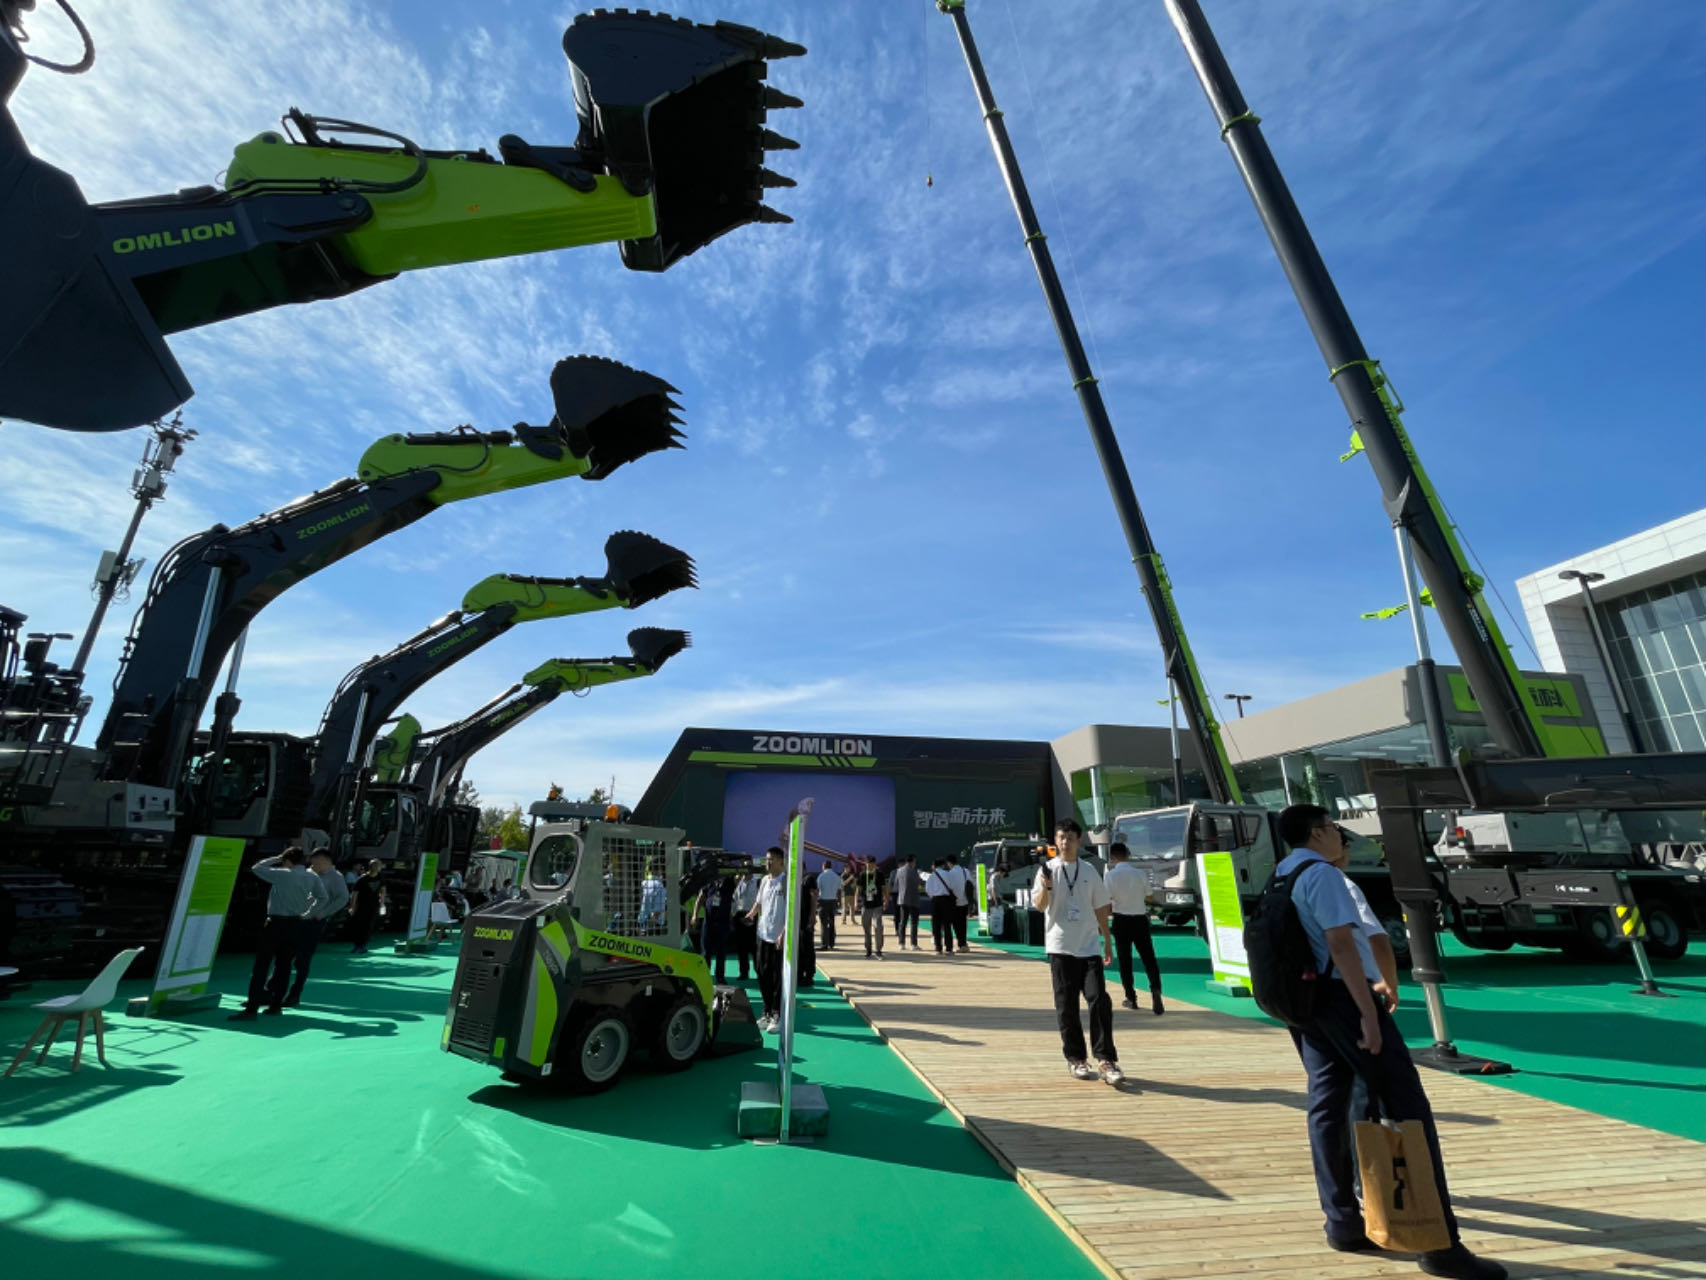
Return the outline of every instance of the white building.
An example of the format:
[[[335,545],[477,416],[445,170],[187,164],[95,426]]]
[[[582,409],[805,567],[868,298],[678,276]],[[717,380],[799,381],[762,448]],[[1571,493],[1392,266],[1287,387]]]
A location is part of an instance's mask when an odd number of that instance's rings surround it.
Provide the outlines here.
[[[1611,681],[1618,681],[1645,751],[1706,750],[1706,509],[1563,561],[1519,580],[1518,588],[1543,668],[1582,676],[1611,752],[1632,749]],[[1613,669],[1608,671],[1595,639],[1582,582],[1565,572],[1590,575],[1589,588]]]

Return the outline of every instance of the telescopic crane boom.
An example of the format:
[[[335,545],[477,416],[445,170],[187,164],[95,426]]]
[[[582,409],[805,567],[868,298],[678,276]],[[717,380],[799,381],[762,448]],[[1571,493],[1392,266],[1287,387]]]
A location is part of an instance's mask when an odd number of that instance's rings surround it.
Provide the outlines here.
[[[1327,365],[1328,374],[1350,417],[1353,434],[1367,454],[1379,483],[1388,516],[1407,536],[1417,565],[1496,743],[1519,757],[1581,753],[1586,745],[1578,732],[1561,749],[1529,691],[1481,593],[1482,579],[1474,573],[1434,488],[1424,472],[1401,421],[1401,408],[1378,362],[1369,357],[1262,134],[1259,117],[1248,107],[1197,0],[1163,0],[1240,172]]]
[[[969,27],[964,0],[937,0],[938,9],[952,17],[1002,175],[1010,194],[1066,358],[1077,395],[1117,511],[1163,653],[1166,673],[1178,693],[1214,801],[1237,804],[1243,799],[1212,710],[1212,703],[1190,650],[1165,569],[1136,498],[1131,479],[1042,232]]]
[[[390,652],[363,663],[345,676],[327,707],[315,739],[315,755],[302,825],[308,840],[320,846],[339,829],[368,746],[403,701],[428,680],[522,622],[621,607],[636,608],[674,590],[697,585],[691,556],[640,532],[618,532],[606,540],[607,573],[598,578],[555,579],[493,575],[476,584],[463,598],[462,608],[439,619]]]
[[[0,275],[8,282],[0,320],[0,415],[78,431],[123,429],[163,417],[194,393],[163,336],[279,305],[343,296],[409,270],[614,241],[631,270],[659,271],[745,223],[791,221],[762,202],[767,189],[796,185],[765,167],[766,152],[798,147],[765,127],[768,110],[801,106],[800,100],[765,85],[769,60],[802,55],[805,48],[747,26],[697,24],[643,11],[601,10],[576,17],[564,35],[579,128],[572,145],[541,146],[506,133],[494,158],[482,148],[432,151],[383,128],[289,110],[283,132],[265,132],[236,148],[221,187],[201,186],[166,195],[90,205],[72,177],[31,155],[6,105],[27,67],[20,21],[32,0],[0,0]]]
[[[673,389],[660,379],[609,360],[582,356],[560,361],[550,377],[557,413],[546,426],[516,425],[511,431],[459,431],[385,437],[366,450],[356,475],[232,530],[220,525],[181,541],[160,560],[132,627],[97,746],[107,752],[103,777],[173,788],[221,663],[257,613],[281,593],[315,572],[450,502],[572,476],[600,480],[627,461],[680,444]]]

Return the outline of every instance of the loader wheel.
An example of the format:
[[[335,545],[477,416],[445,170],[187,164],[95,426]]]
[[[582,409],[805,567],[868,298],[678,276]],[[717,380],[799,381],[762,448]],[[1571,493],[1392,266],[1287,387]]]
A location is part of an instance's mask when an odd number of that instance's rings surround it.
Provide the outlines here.
[[[707,1019],[705,1007],[697,993],[687,993],[680,996],[666,1008],[656,1027],[651,1040],[651,1059],[658,1070],[677,1073],[690,1067],[706,1043]]]
[[[579,1093],[595,1093],[609,1088],[616,1083],[629,1056],[632,1038],[628,1022],[621,1013],[600,1009],[589,1014],[580,1021],[568,1038],[567,1052],[559,1055],[559,1079],[565,1087]]]

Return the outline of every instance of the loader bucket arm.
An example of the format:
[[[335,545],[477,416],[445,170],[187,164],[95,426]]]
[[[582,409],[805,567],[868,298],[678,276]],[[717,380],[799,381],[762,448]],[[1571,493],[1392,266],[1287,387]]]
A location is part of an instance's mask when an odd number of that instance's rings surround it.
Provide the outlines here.
[[[684,553],[644,534],[625,532],[612,535],[605,546],[610,571],[602,578],[555,579],[504,575],[489,576],[466,592],[460,609],[441,618],[388,653],[369,660],[346,674],[325,710],[318,735],[303,827],[332,832],[363,763],[367,746],[406,699],[429,680],[522,622],[637,605],[675,588],[660,585],[671,574],[680,585],[693,585],[693,561]],[[637,575],[647,580],[644,597],[626,575]]]
[[[447,789],[475,753],[566,692],[578,693],[608,683],[655,674],[668,659],[691,645],[687,632],[652,628],[638,628],[628,634],[631,656],[600,659],[552,659],[525,675],[524,680],[467,718],[423,736],[427,751],[410,772],[410,780],[427,789],[428,804],[438,805]]]
[[[794,185],[763,167],[764,150],[795,146],[763,128],[767,110],[799,102],[764,86],[766,59],[804,52],[798,46],[731,23],[707,27],[654,15],[617,12],[581,16],[564,36],[575,79],[580,140],[576,146],[537,146],[511,134],[500,138],[498,157],[479,147],[434,151],[381,128],[289,110],[285,132],[269,131],[235,147],[222,187],[193,187],[165,195],[91,205],[72,177],[32,155],[5,104],[24,69],[15,45],[0,40],[0,276],[7,280],[6,306],[0,309],[0,415],[71,430],[119,430],[162,418],[194,393],[163,336],[280,305],[344,296],[411,270],[616,241],[630,267],[656,272],[738,225],[787,219],[760,202],[765,187]]]
[[[135,616],[98,744],[109,752],[105,776],[171,787],[224,657],[256,614],[292,585],[447,503],[572,476],[592,480],[655,448],[676,446],[679,435],[668,383],[611,361],[578,356],[558,363],[551,378],[556,414],[545,428],[518,424],[512,431],[390,435],[364,453],[356,478],[345,479],[234,529],[220,525],[180,542],[161,559]],[[185,656],[200,652],[200,665],[188,670]],[[207,631],[198,631],[206,607]]]

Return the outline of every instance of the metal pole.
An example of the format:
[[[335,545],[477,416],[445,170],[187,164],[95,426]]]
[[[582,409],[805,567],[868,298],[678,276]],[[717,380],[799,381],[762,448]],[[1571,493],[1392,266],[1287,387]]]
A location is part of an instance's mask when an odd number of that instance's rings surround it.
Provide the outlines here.
[[[1227,143],[1329,369],[1330,375],[1381,485],[1388,516],[1407,532],[1422,576],[1496,743],[1519,756],[1542,757],[1544,750],[1512,666],[1496,641],[1497,625],[1478,606],[1442,515],[1436,514],[1425,490],[1425,483],[1377,388],[1376,372],[1260,130],[1258,117],[1248,107],[1196,0],[1162,0],[1217,118],[1222,139]]]
[[[224,574],[223,566],[216,565],[211,568],[191,649],[186,674],[187,678],[196,679],[201,668],[212,620]]]
[[[1647,750],[1626,697],[1618,670],[1614,665],[1600,622],[1598,608],[1590,588],[1590,575],[1579,571],[1569,570],[1559,574],[1564,578],[1575,578],[1585,598],[1587,614],[1597,654],[1603,666],[1633,752],[1642,754]]]
[[[1033,207],[967,21],[964,0],[937,0],[938,8],[952,17],[982,111],[990,140],[1017,215],[1073,380],[1072,384],[1091,435],[1160,642],[1169,677],[1184,695],[1186,719],[1202,750],[1210,793],[1218,803],[1235,803],[1241,798],[1204,690],[1200,685],[1159,555],[1148,530],[1125,463]]]
[[[1446,733],[1435,668],[1432,658],[1408,540],[1401,524],[1393,525],[1416,649],[1419,692],[1434,766],[1447,767],[1451,764],[1449,743]]]
[[[1180,748],[1178,717],[1178,698],[1176,688],[1173,682],[1169,677],[1170,734],[1174,792],[1173,803],[1177,805],[1184,803],[1183,763]]]

